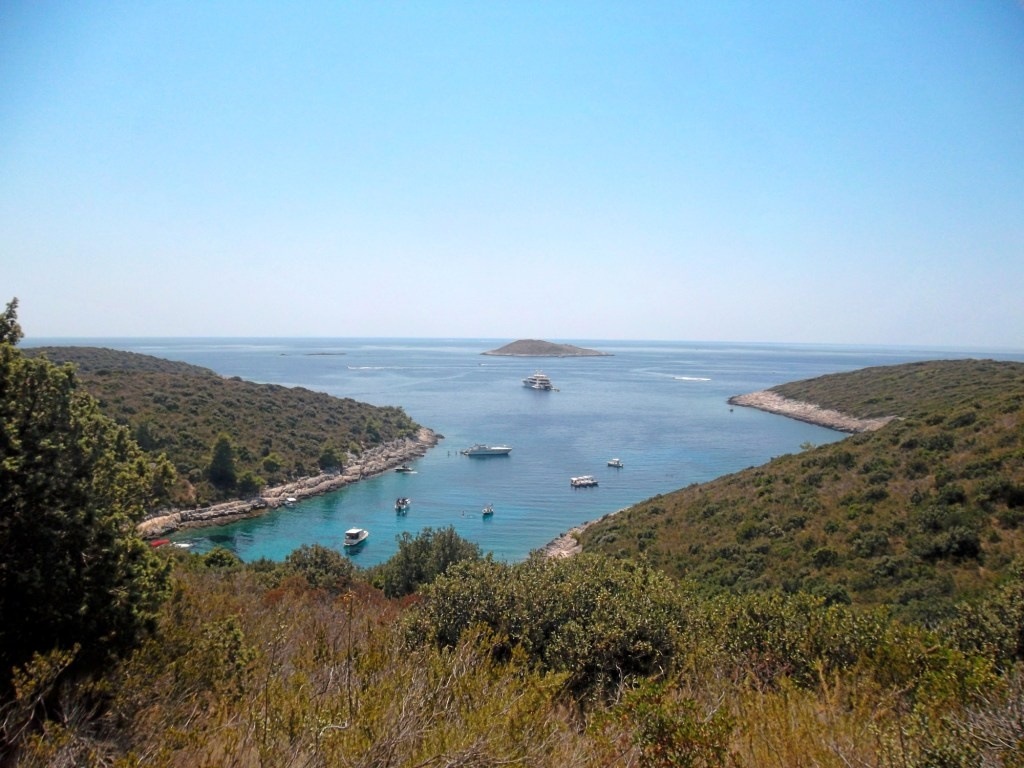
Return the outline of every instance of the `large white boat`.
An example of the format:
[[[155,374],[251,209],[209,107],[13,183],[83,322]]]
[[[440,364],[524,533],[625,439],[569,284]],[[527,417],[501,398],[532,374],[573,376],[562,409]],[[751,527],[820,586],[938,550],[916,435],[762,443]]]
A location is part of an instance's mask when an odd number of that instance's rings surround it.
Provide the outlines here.
[[[475,444],[460,452],[467,456],[489,456],[508,455],[512,449],[508,446],[502,445],[489,446],[484,444]]]
[[[523,379],[524,386],[537,390],[542,390],[549,391],[554,389],[551,380],[547,375],[540,371],[537,371],[533,374]]]
[[[571,487],[575,488],[594,487],[598,486],[598,481],[593,476],[587,475],[569,478]]]
[[[360,528],[353,528],[346,531],[343,543],[343,547],[355,547],[360,545],[368,538],[368,531]]]

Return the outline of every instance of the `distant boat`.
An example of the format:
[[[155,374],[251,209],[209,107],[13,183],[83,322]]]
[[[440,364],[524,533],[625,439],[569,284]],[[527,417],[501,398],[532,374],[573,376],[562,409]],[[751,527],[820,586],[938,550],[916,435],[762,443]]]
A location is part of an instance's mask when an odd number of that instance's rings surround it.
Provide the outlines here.
[[[482,508],[482,517],[491,517],[494,513],[493,504],[488,504]]]
[[[570,478],[570,484],[572,488],[594,487],[598,486],[598,481],[593,476],[587,475],[574,477]]]
[[[622,461],[618,458],[612,458],[606,463],[610,467],[621,468],[625,466]]]
[[[554,389],[551,381],[549,377],[541,371],[534,372],[534,374],[523,379],[523,385],[529,388],[537,390],[549,391]]]
[[[395,506],[395,510],[399,513],[403,513],[407,512],[410,507],[411,503],[410,499],[406,497],[401,497],[396,499]]]
[[[475,444],[460,452],[467,456],[489,456],[508,455],[512,449],[508,446],[502,445],[490,446],[483,444]]]
[[[352,548],[361,545],[368,537],[368,531],[360,528],[351,528],[345,532],[343,544],[344,547]]]
[[[295,497],[290,496],[285,499],[284,504],[289,507],[293,506],[299,500]]]
[[[403,464],[395,469],[395,472],[402,473],[414,473],[415,471],[407,464]]]

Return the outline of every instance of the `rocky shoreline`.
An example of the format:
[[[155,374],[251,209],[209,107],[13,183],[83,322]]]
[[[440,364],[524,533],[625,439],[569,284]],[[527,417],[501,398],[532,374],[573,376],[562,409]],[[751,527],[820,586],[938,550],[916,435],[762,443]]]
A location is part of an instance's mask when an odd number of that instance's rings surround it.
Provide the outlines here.
[[[878,430],[897,417],[891,416],[869,419],[860,419],[834,410],[822,408],[815,404],[786,398],[773,391],[767,390],[730,397],[728,404],[753,408],[799,420],[819,426],[850,433],[857,433]]]
[[[564,558],[574,556],[582,552],[582,546],[579,541],[579,535],[589,527],[596,523],[601,522],[623,510],[619,510],[615,512],[607,513],[597,520],[590,520],[572,528],[547,544],[540,551],[541,555],[548,558]]]
[[[368,450],[357,456],[351,456],[341,472],[329,473],[303,478],[294,482],[264,490],[259,498],[244,500],[235,500],[205,507],[183,510],[164,511],[145,520],[136,527],[142,538],[157,538],[179,530],[227,524],[242,519],[255,517],[285,505],[290,497],[299,500],[337,490],[351,483],[383,473],[424,454],[439,442],[440,437],[431,430],[422,427],[416,437],[393,441]]]

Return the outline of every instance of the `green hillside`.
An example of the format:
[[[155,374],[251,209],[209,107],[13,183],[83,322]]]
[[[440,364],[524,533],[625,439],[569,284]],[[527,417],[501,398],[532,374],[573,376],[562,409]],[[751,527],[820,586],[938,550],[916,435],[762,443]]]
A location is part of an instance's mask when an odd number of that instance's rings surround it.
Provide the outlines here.
[[[943,617],[957,600],[980,593],[1004,576],[1010,563],[1024,548],[1024,364],[963,359],[880,367],[787,384],[772,389],[781,395],[864,418],[894,415],[898,418],[882,429],[775,459],[768,464],[651,499],[593,525],[582,534],[583,549],[627,558],[643,554],[652,564],[676,576],[694,580],[706,592],[767,590],[809,591],[839,602],[895,605],[906,617],[930,621]]]
[[[239,495],[239,486],[217,488],[209,482],[208,471],[216,442],[224,434],[230,439],[235,472],[244,491],[246,483],[273,485],[318,472],[320,468],[340,464],[347,452],[356,453],[387,441],[415,435],[419,427],[400,407],[378,407],[297,387],[292,388],[222,377],[209,369],[135,353],[90,347],[26,347],[25,354],[46,356],[51,362],[75,364],[82,387],[98,399],[103,414],[130,427],[137,442],[146,451],[166,454],[177,470],[179,483],[175,490],[178,502],[200,502]]]

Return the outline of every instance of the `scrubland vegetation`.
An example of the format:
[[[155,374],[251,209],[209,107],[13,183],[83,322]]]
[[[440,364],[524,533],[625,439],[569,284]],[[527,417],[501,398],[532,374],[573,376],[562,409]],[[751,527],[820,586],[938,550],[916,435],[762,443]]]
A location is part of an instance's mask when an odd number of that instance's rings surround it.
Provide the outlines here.
[[[379,574],[355,572],[344,556],[311,548],[287,563],[242,565],[222,549],[203,557],[166,552],[173,561],[173,589],[153,633],[136,651],[86,685],[48,687],[56,653],[36,665],[5,710],[6,737],[20,744],[19,765],[358,766],[766,766],[1020,766],[1024,719],[1020,637],[1024,583],[1018,575],[988,600],[933,631],[900,622],[884,611],[866,611],[805,595],[757,594],[706,597],[641,563],[625,563],[593,555],[506,565],[471,556],[454,564],[416,596],[388,598],[372,583]],[[19,732],[33,706],[47,715]]]
[[[654,499],[587,532],[586,551],[575,558],[496,563],[449,529],[405,537],[392,560],[364,571],[338,552],[315,545],[296,550],[282,563],[242,563],[226,549],[198,555],[139,542],[134,527],[166,479],[163,462],[131,441],[131,427],[110,421],[79,387],[73,371],[21,354],[14,302],[0,320],[0,764],[23,766],[400,766],[406,768],[461,766],[872,766],[891,768],[1024,767],[1024,570],[1018,552],[1022,444],[1020,367],[971,365],[951,377],[965,399],[959,406],[913,413],[877,433],[806,451],[704,487]],[[1004,378],[969,395],[971,376],[984,384],[990,372]],[[930,597],[934,583],[952,584]]]
[[[986,594],[1004,578],[1012,563],[1024,553],[1024,364],[961,359],[869,369],[776,387],[774,391],[790,398],[818,403],[857,417],[898,416],[883,429],[778,458],[767,464],[651,499],[585,530],[584,549],[629,558],[643,554],[653,565],[677,577],[699,582],[706,594],[771,590],[814,593],[831,602],[890,607],[907,620],[931,625],[950,616],[958,602]]]
[[[419,427],[401,408],[375,406],[298,387],[261,384],[221,376],[205,368],[130,352],[86,347],[36,347],[25,352],[60,364],[73,363],[80,386],[97,400],[101,413],[129,429],[131,436],[147,454],[166,456],[176,471],[176,481],[167,491],[167,500],[179,506],[254,495],[264,486],[274,486],[324,470],[341,469],[346,453],[356,454],[389,441],[415,435]]]

